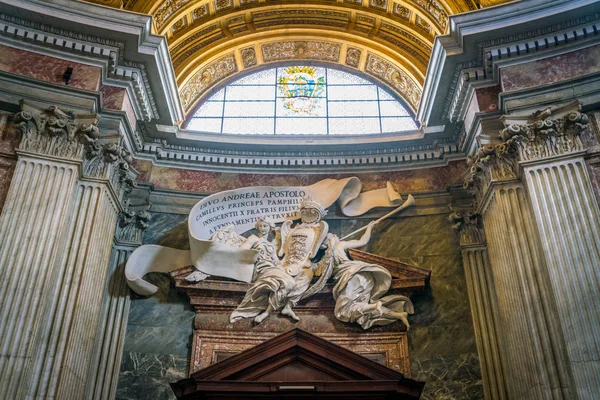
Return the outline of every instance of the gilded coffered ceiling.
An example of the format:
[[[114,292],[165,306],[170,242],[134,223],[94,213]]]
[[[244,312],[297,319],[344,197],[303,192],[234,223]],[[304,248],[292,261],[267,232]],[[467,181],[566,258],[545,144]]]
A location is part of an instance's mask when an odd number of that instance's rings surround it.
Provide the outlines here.
[[[434,37],[447,31],[449,15],[479,8],[474,0],[317,0],[297,1],[241,0],[126,0],[123,5],[124,9],[153,15],[155,32],[167,36],[183,108],[188,117],[193,111],[196,105],[217,88],[242,75],[276,63],[303,62],[341,67],[361,72],[392,89],[415,111],[418,106]]]

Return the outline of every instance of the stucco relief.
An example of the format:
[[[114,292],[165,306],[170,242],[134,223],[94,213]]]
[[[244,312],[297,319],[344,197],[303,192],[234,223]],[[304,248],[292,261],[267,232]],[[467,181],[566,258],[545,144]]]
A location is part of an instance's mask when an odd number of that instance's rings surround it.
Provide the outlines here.
[[[328,61],[333,62],[338,62],[340,57],[340,44],[327,42],[305,41],[287,41],[282,42],[263,44],[261,47],[264,62],[271,62],[296,59]]]
[[[368,54],[366,67],[365,71],[379,78],[401,93],[404,99],[406,100],[413,110],[417,110],[421,95],[421,90],[413,80],[403,71],[389,62],[378,56],[373,54]]]
[[[230,54],[209,64],[196,73],[192,79],[186,83],[180,91],[180,97],[184,110],[188,110],[202,94],[208,88],[234,73],[238,70],[234,55]]]

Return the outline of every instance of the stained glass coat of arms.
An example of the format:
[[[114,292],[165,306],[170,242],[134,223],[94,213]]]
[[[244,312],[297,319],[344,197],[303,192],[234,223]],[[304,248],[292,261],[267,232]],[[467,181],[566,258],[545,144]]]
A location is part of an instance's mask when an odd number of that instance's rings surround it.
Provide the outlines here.
[[[324,116],[323,104],[324,102],[320,100],[325,98],[325,75],[316,68],[307,66],[285,68],[283,73],[278,78],[278,99],[282,102],[284,110],[284,115],[291,116],[295,115],[300,116]]]
[[[187,128],[193,130],[214,133],[239,134],[319,134],[327,135],[356,134],[380,134],[415,130],[417,126],[404,105],[383,88],[368,81],[359,76],[335,69],[309,66],[292,66],[265,70],[248,75],[231,83],[215,93],[200,105]]]

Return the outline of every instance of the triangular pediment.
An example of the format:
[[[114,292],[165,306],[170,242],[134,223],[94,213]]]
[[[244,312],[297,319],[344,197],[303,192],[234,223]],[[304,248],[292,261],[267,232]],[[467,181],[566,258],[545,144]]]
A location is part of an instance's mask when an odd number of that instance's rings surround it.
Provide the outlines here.
[[[424,384],[405,378],[401,373],[300,329],[294,329],[256,346],[192,374],[190,378],[171,384],[175,392],[180,399],[213,398],[206,393],[215,395],[228,388],[239,393],[247,391],[271,393],[279,390],[301,391],[306,389],[325,392],[334,391],[363,390],[365,395],[379,396],[374,392],[388,393],[385,398],[418,399]]]

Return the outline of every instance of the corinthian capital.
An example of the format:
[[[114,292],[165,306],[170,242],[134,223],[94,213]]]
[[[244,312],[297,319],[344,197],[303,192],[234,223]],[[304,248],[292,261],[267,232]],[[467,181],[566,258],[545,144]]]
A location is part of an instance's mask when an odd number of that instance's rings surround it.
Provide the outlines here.
[[[453,209],[453,212],[448,216],[448,220],[452,223],[453,228],[459,233],[461,246],[476,245],[485,245],[485,237],[482,224],[481,216],[468,211],[459,211]]]
[[[81,160],[86,148],[93,146],[97,139],[99,134],[97,126],[98,118],[96,114],[77,114],[71,111],[63,110],[56,106],[43,109],[21,102],[21,110],[13,116],[13,122],[22,134],[19,150],[68,159]]]
[[[554,157],[586,150],[580,135],[587,129],[588,119],[586,114],[580,112],[580,103],[574,102],[558,108],[548,108],[537,112],[528,117],[520,117],[504,116],[502,119],[505,125],[505,129],[501,131],[500,137],[506,142],[517,144],[519,151],[519,157],[521,161],[532,161],[540,159]]]
[[[143,232],[148,226],[152,216],[147,210],[133,211],[128,210],[121,213],[119,222],[116,233],[116,237],[117,241],[127,244],[135,244],[140,245],[142,241],[142,236]],[[151,204],[148,204],[147,206],[148,210]]]
[[[475,157],[468,157],[467,163],[470,167],[466,174],[463,182],[463,186],[468,192],[474,196],[475,206],[477,207],[493,181],[504,181],[513,180],[518,177],[517,148],[514,143],[497,143],[483,145],[477,151]]]

